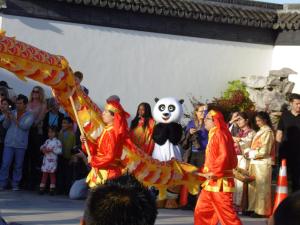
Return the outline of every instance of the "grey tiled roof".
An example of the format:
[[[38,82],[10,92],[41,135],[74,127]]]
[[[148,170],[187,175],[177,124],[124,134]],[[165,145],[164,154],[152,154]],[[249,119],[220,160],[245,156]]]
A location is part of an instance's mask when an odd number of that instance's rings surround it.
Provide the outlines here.
[[[262,3],[259,8],[253,4],[251,5],[243,4],[235,4],[238,0],[217,1],[185,0],[57,0],[60,1],[66,1],[64,2],[107,8],[144,13],[162,16],[167,16],[183,18],[204,21],[247,26],[265,28],[272,28],[277,19],[277,10],[271,7],[262,7]],[[245,2],[251,2],[249,1],[244,1]]]
[[[278,15],[278,19],[276,23],[274,23],[273,28],[274,29],[299,30],[300,28],[300,13],[298,12],[279,12]]]
[[[278,4],[272,4],[261,2],[256,2],[245,0],[55,0],[76,4],[129,11],[140,13],[155,14],[153,15],[176,17],[204,21],[239,25],[252,27],[280,29],[295,30],[300,29],[300,11],[292,12],[282,12],[283,6]],[[296,4],[297,8],[300,6]]]

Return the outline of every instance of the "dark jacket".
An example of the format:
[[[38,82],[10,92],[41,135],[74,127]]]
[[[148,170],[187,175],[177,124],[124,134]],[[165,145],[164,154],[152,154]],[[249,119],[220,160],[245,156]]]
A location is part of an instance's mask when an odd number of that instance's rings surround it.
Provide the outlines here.
[[[53,124],[49,124],[49,112],[47,112],[44,118],[43,123],[43,136],[45,140],[48,138],[48,128],[51,126],[53,126]],[[64,118],[64,114],[60,112],[58,112],[58,131],[60,131],[62,127],[62,121]]]

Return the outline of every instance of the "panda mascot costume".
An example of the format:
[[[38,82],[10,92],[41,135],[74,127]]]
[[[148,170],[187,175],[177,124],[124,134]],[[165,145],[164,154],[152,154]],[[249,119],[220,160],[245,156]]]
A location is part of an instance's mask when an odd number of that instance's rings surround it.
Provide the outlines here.
[[[183,109],[182,105],[184,101],[182,100],[178,101],[178,100],[172,97],[168,97],[160,99],[155,99],[156,103],[153,109],[153,117],[156,122],[153,133],[153,139],[155,143],[154,149],[152,155],[153,158],[162,161],[168,161],[174,158],[182,162],[182,157],[180,148],[178,145],[181,139],[183,131],[182,126],[178,123],[183,115]],[[180,189],[180,187],[173,187],[168,189],[166,199],[161,200],[157,200],[157,208],[179,208],[177,201]]]

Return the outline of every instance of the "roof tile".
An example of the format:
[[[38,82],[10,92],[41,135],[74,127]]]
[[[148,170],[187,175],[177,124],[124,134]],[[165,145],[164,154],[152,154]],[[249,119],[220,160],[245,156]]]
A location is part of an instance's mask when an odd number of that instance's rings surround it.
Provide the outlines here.
[[[277,11],[280,5],[277,5],[268,7],[268,3],[259,5],[255,3],[251,3],[250,1],[230,0],[198,1],[200,0],[55,0],[58,1],[64,1],[73,4],[91,5],[97,7],[109,8],[129,11],[168,16],[191,19],[205,21],[211,21],[232,24],[265,28],[282,29],[299,29],[300,19],[300,12],[285,12]]]

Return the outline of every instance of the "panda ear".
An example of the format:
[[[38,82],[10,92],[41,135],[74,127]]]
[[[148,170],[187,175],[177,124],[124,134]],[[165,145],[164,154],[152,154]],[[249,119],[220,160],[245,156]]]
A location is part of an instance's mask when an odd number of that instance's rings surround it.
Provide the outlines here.
[[[182,99],[178,101],[182,104],[184,103],[184,100]]]
[[[156,103],[159,101],[159,98],[155,97],[157,98],[154,99]]]

